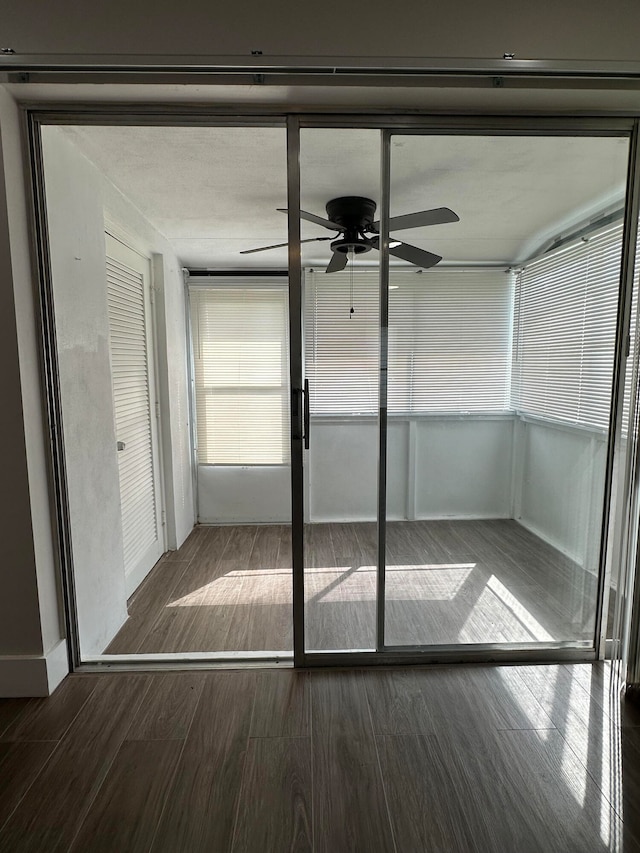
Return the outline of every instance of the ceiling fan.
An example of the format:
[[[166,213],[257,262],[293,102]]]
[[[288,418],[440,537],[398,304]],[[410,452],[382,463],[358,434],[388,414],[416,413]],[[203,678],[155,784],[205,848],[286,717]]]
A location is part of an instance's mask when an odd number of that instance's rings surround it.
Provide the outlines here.
[[[328,219],[300,210],[300,218],[339,233],[333,236],[304,239],[300,243],[331,241],[332,257],[326,269],[327,274],[345,269],[349,258],[380,248],[379,221],[375,220],[376,203],[368,198],[356,196],[334,198],[325,205]],[[448,208],[443,207],[392,217],[389,221],[389,231],[394,231],[460,221],[458,215]],[[389,254],[423,268],[433,267],[442,260],[441,256],[397,240],[389,240]],[[239,252],[244,255],[287,246],[287,242]],[[286,214],[287,209],[277,209]]]

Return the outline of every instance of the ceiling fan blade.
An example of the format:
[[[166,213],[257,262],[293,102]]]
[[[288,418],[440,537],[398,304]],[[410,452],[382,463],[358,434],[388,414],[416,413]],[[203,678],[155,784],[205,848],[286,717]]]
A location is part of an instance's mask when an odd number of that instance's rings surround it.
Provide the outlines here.
[[[333,252],[332,257],[324,273],[331,273],[343,270],[346,267],[348,259],[347,254],[340,252]]]
[[[421,268],[429,268],[434,266],[442,260],[442,257],[438,255],[405,243],[401,243],[390,248],[388,253],[393,256],[409,262]],[[379,238],[372,238],[371,243],[374,248],[379,250]]]
[[[389,219],[389,230],[394,231],[417,227],[422,227],[459,221],[459,216],[448,208],[443,207],[394,217]],[[372,229],[378,232],[380,223],[381,222],[377,221],[372,224]]]
[[[340,231],[340,232],[345,231],[343,227],[327,219],[322,218],[306,211],[300,210],[300,218],[305,220],[322,226],[331,230]],[[277,209],[278,212],[288,213],[288,209]]]
[[[429,268],[434,266],[442,260],[442,256],[427,251],[405,243],[399,245],[389,249],[389,254],[423,268]]]
[[[249,254],[288,246],[288,242],[277,244],[253,249],[249,250],[245,250],[238,252],[241,254]],[[316,238],[311,238],[305,239],[300,241],[300,243],[305,243],[319,241],[324,241],[333,240],[333,237],[320,237]]]

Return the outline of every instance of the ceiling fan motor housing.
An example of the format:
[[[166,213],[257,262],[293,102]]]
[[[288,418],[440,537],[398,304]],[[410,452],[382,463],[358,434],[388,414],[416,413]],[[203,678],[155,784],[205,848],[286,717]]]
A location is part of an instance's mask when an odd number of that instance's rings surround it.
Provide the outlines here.
[[[331,244],[331,250],[347,254],[351,251],[357,255],[370,251],[373,247],[370,240],[365,236],[364,231],[371,230],[371,225],[374,220],[376,205],[375,201],[364,197],[348,196],[330,200],[326,206],[327,215],[329,220],[341,226],[344,230],[343,235]]]

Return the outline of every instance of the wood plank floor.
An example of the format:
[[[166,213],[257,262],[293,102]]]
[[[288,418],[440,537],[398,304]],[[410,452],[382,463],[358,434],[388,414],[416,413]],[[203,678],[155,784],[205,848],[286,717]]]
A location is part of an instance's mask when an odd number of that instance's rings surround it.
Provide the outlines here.
[[[517,523],[509,520],[485,521],[392,522],[387,525],[386,644],[399,645],[592,640],[594,626],[596,578]],[[196,527],[180,550],[166,554],[130,599],[128,620],[104,652],[108,654],[239,651],[290,651],[292,647],[291,530],[285,525]],[[306,590],[307,648],[319,650],[366,649],[375,648],[376,524],[310,524],[306,528]]]
[[[640,853],[640,708],[618,699],[607,664],[500,667],[472,666],[328,671],[260,670],[133,674],[71,675],[49,699],[0,700],[0,853],[48,853],[52,851],[144,853],[280,853],[286,851],[393,853]]]

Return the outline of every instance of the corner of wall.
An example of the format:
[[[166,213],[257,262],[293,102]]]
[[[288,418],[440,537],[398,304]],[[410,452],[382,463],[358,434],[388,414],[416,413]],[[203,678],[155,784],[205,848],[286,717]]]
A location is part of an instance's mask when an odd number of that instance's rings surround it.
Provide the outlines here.
[[[6,310],[2,311],[3,367],[7,393],[15,396],[15,403],[5,402],[13,416],[4,420],[2,445],[7,453],[6,484],[11,483],[11,513],[4,515],[10,557],[5,561],[11,574],[5,578],[3,596],[7,609],[0,634],[0,695],[46,695],[50,686],[69,672],[63,633],[48,481],[47,442],[41,385],[39,350],[37,340],[38,319],[35,303],[25,179],[26,170],[18,105],[5,90],[0,89],[0,262],[4,271]],[[51,678],[47,673],[47,649],[57,649],[62,646],[65,654],[56,653]],[[16,578],[16,566],[20,567],[20,579]]]

